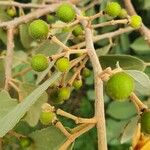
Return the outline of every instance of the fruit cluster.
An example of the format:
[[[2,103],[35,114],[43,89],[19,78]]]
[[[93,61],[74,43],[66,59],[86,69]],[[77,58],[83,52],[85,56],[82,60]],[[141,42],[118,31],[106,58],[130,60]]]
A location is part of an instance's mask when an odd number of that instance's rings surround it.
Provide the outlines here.
[[[129,17],[126,10],[122,8],[121,7],[119,3],[115,2],[109,2],[106,7],[105,9],[105,13],[106,13],[112,17],[126,18]],[[130,17],[129,22],[130,26],[136,29],[140,28],[142,24],[142,20],[140,16],[136,15],[134,15]]]

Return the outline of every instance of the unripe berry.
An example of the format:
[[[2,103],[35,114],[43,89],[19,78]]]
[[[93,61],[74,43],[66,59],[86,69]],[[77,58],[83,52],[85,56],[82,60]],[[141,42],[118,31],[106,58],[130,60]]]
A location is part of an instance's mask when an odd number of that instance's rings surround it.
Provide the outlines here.
[[[120,13],[119,13],[118,17],[122,18],[126,18],[127,16],[128,15],[126,10],[125,9],[121,9]]]
[[[128,98],[130,95],[132,91],[133,93],[134,87],[134,81],[132,77],[126,73],[122,72],[118,72],[120,73],[117,73],[112,76],[111,76],[106,85],[106,92],[112,99],[117,100],[124,100]]]
[[[7,14],[11,17],[15,17],[17,14],[16,9],[14,8],[8,8],[6,12],[7,12]]]
[[[66,22],[70,22],[75,19],[75,11],[71,4],[67,3],[64,3],[60,5],[56,11],[57,16],[61,21]]]
[[[75,79],[73,83],[74,88],[77,90],[81,88],[82,86],[82,80],[80,79]]]
[[[62,87],[61,89],[60,87],[58,94],[58,98],[61,100],[68,100],[70,96],[71,92],[70,88],[68,87]]]
[[[146,111],[148,112],[144,112],[141,116],[141,128],[144,133],[149,134],[150,134],[150,111]]]
[[[105,10],[105,12],[109,15],[113,17],[117,17],[121,11],[121,6],[116,2],[109,2],[106,7]]]
[[[43,111],[42,110],[40,117],[40,121],[43,125],[47,125],[51,123],[52,123],[53,119],[54,121],[55,115],[53,112]]]
[[[64,57],[63,58],[59,58],[56,62],[56,66],[59,71],[64,72],[68,71],[70,68],[70,63],[68,59],[69,58]]]
[[[49,65],[47,57],[45,55],[41,54],[36,54],[38,55],[33,56],[31,60],[31,63],[32,69],[38,72],[41,72],[48,68],[48,63]]]
[[[131,15],[130,22],[130,26],[136,29],[140,28],[142,24],[142,18],[141,17],[137,15],[133,15],[132,17]]]
[[[82,71],[82,76],[85,78],[89,77],[91,75],[91,71],[87,68],[84,68]]]
[[[83,34],[83,30],[81,25],[76,25],[73,31],[72,32],[74,36],[78,36]]]
[[[21,137],[20,139],[20,143],[21,147],[26,148],[30,146],[32,142],[32,140],[28,137]]]
[[[29,27],[28,31],[29,29],[29,35],[34,39],[43,39],[47,38],[49,30],[48,24],[44,21],[40,19],[34,21],[31,23],[30,23]]]

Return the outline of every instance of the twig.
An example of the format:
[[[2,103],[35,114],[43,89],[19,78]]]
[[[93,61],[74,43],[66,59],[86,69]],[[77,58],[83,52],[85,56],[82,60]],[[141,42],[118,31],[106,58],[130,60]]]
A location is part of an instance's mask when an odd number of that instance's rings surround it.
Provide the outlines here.
[[[49,6],[42,9],[37,9],[37,10],[30,13],[24,16],[23,16],[16,18],[13,20],[0,23],[0,27],[15,26],[17,26],[23,23],[25,23],[29,22],[29,21],[40,17],[48,13],[48,12],[52,12],[57,8],[59,4],[51,4],[53,5],[49,5]]]
[[[79,23],[79,20],[75,20],[75,21],[68,24],[62,24],[64,25],[60,24],[53,24],[49,26],[52,28],[59,28],[70,27],[75,25]]]
[[[73,134],[79,131],[87,126],[87,124],[81,124],[77,126],[72,129],[71,130],[72,135]]]
[[[4,89],[7,90],[8,90],[9,86],[9,82],[12,76],[12,71],[11,73],[13,59],[13,55],[14,41],[13,42],[14,38],[14,32],[13,34],[14,30],[14,27],[12,26],[13,27],[9,27],[7,31],[7,51],[5,61],[5,85]]]
[[[71,49],[63,43],[55,36],[50,35],[49,38],[50,39],[55,43],[57,44],[65,50],[68,51],[72,50]]]
[[[144,104],[143,104],[139,98],[137,97],[135,93],[132,93],[130,96],[131,101],[135,101],[133,102],[136,103],[140,110],[141,111],[142,111],[149,108]]]
[[[127,24],[129,22],[128,19],[121,19],[119,20],[112,20],[107,22],[99,23],[101,24],[96,24],[92,25],[93,28],[97,28],[101,27],[114,25],[119,24]]]
[[[12,130],[8,132],[9,135],[14,136],[19,139],[21,137],[26,137],[26,136],[16,132]]]
[[[69,118],[75,121],[76,124],[83,123],[95,123],[98,121],[94,118],[84,118],[78,117],[69,113],[67,113],[67,112],[60,109],[57,109],[56,114],[59,115]]]
[[[106,129],[105,119],[104,108],[103,89],[103,81],[99,78],[99,74],[102,72],[102,68],[101,66],[95,50],[93,43],[93,38],[92,31],[89,25],[89,24],[90,23],[85,20],[81,20],[81,22],[85,29],[86,48],[89,56],[92,63],[93,68],[94,72],[95,92],[95,116],[97,119],[97,125],[98,143],[98,150],[107,150],[107,146]],[[79,10],[75,7],[76,8],[76,12],[80,15],[81,14],[80,10]]]
[[[88,58],[85,58],[83,62],[81,62],[81,64],[77,69],[74,74],[68,82],[69,83],[67,84],[71,86],[78,75],[80,75],[81,70],[85,67],[85,65],[88,60]]]
[[[142,35],[143,35],[145,40],[146,40],[149,45],[150,45],[150,29],[148,28],[143,24],[142,23],[141,29],[140,27],[139,31],[141,34]],[[130,16],[131,15],[136,15],[137,14],[132,4],[131,0],[123,0],[126,8]]]
[[[70,137],[71,135],[65,128],[60,121],[57,121],[55,124],[55,125],[66,137]]]
[[[21,102],[23,100],[23,96],[21,95],[21,91],[11,80],[9,83],[11,86],[12,87],[15,89],[18,94],[19,98],[19,102]]]
[[[0,6],[13,6],[17,7],[21,8],[19,7],[24,8],[43,8],[49,6],[44,4],[43,5],[39,4],[41,5],[37,4],[29,3],[22,3],[10,1],[0,1]]]
[[[96,42],[103,39],[110,38],[114,37],[127,32],[133,31],[134,29],[130,27],[125,27],[127,28],[121,28],[115,31],[102,34],[103,35],[98,35],[94,37],[93,38],[93,42]],[[75,45],[69,48],[80,48],[85,46],[87,44],[85,42],[81,42],[81,43]]]
[[[71,61],[71,69],[73,67],[83,60],[87,55],[88,54],[84,54],[79,57]]]
[[[94,124],[90,124],[88,125],[84,128],[75,133],[71,135],[65,143],[61,146],[59,150],[66,150],[71,144],[75,139],[84,133],[88,131],[96,125]]]

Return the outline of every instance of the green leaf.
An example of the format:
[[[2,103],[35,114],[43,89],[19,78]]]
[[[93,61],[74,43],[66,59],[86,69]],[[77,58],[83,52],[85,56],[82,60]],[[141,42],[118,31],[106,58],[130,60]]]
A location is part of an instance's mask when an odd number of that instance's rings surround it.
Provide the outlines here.
[[[107,45],[101,48],[97,49],[96,50],[97,55],[98,57],[104,55],[106,55],[109,51],[111,47],[111,44]]]
[[[91,89],[86,92],[88,93],[86,93],[89,100],[95,100],[95,91]]]
[[[28,57],[27,58],[27,53],[24,52],[20,50],[21,51],[15,51],[13,57],[13,67],[12,65],[13,68],[17,66],[22,63],[26,62]]]
[[[54,126],[49,126],[51,127],[44,128],[46,129],[38,130],[30,134],[29,137],[31,137],[33,139],[34,143],[33,147],[30,147],[29,150],[34,150],[36,147],[36,150],[59,150],[59,149],[64,143],[67,139],[65,135],[58,129]],[[73,148],[69,149],[70,150]]]
[[[11,98],[7,91],[3,90],[0,92],[0,118],[4,117],[7,113],[13,109],[18,103],[16,99]]]
[[[127,124],[125,127],[121,137],[121,141],[120,139],[121,144],[122,144],[128,141],[132,138],[134,133],[137,126],[138,120],[139,120],[139,116],[135,116],[137,117],[132,118]]]
[[[121,102],[119,101],[114,101],[112,102],[108,105],[108,107],[106,113],[112,117],[116,119],[121,119],[119,120],[128,119],[131,117],[136,114],[136,109],[132,102],[126,101]]]
[[[85,133],[78,138],[76,139],[73,150],[96,150],[98,149],[97,147],[97,143],[96,145],[97,141],[97,137],[96,134],[97,136],[96,128],[94,128],[89,131]]]
[[[3,22],[11,20],[12,18],[8,15],[7,14],[5,10],[6,9],[0,9],[0,20]]]
[[[136,39],[131,45],[131,47],[135,52],[136,53],[140,55],[143,54],[150,54],[150,48],[146,41],[145,41],[143,37],[140,37]]]
[[[31,108],[27,112],[25,116],[24,120],[27,121],[30,126],[34,126],[38,123],[40,116],[41,111],[41,107],[43,103],[47,102],[48,98],[48,96],[46,92],[44,92],[40,97]],[[20,85],[20,88],[21,96],[23,96],[23,98],[27,97],[33,90],[37,88],[35,85],[31,84],[28,84],[24,83]]]
[[[49,56],[50,56],[57,53],[63,49],[62,46],[60,49],[60,46],[53,42],[48,39],[46,40],[42,43],[36,48],[35,47],[35,52],[37,53],[41,53],[46,55]],[[55,35],[61,42],[65,44],[67,42],[68,38],[70,35],[70,33],[62,33]]]
[[[143,9],[149,10],[150,8],[150,1],[148,0],[144,0],[144,4]]]
[[[122,34],[121,36],[120,34],[120,39],[121,51],[126,52],[128,51],[130,46],[130,42],[129,39],[128,34]]]
[[[2,118],[0,120],[0,137],[2,137],[18,123],[19,121],[30,108],[38,99],[49,86],[59,78],[61,74],[60,72],[57,72],[53,74],[50,79],[47,80],[36,89],[19,104],[7,114]]]
[[[5,72],[4,63],[4,59],[0,59],[0,89],[4,87],[5,77]]]
[[[92,117],[93,113],[93,109],[91,104],[89,100],[85,97],[84,96],[81,100],[79,111],[79,114],[83,117]]]
[[[128,121],[117,121],[109,118],[109,119],[106,120],[107,138],[109,144],[112,145],[120,144],[119,137],[123,130],[127,122]]]
[[[29,34],[28,33],[28,29],[29,23],[25,24],[23,24],[19,26],[20,39],[22,44],[24,47],[24,48],[28,49],[31,48],[31,44],[33,41],[33,40]]]
[[[5,35],[7,35],[5,31],[1,28],[0,29],[0,39],[6,46],[7,42],[7,36]]]
[[[120,67],[126,70],[138,70],[143,71],[145,68],[144,60],[143,62],[142,60],[132,56],[126,55],[106,55],[104,56],[100,56],[99,59],[101,64],[103,68],[110,67],[114,68],[112,69],[116,68],[116,63],[119,62]]]
[[[126,70],[127,73],[134,78],[135,82],[135,91],[142,95],[150,95],[150,80],[148,76],[149,75],[147,75],[143,72],[135,70]]]

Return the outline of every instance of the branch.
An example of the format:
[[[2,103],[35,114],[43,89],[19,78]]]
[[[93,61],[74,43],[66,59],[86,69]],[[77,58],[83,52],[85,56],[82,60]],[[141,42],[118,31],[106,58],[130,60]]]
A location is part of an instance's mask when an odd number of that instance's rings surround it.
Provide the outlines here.
[[[142,35],[143,35],[145,40],[146,40],[150,47],[150,29],[148,28],[143,24],[142,23],[141,29],[140,27],[139,31],[141,34]],[[136,15],[137,14],[131,2],[131,0],[124,0],[124,3],[127,10],[130,16],[131,15]]]
[[[47,7],[49,6],[44,4],[40,5],[42,4],[38,5],[40,4],[26,3],[22,3],[10,1],[0,1],[0,6],[12,6],[24,8],[42,8]]]
[[[119,20],[112,20],[107,22],[99,23],[101,24],[96,24],[92,25],[93,28],[97,28],[101,27],[114,25],[119,24],[127,24],[129,22],[128,19],[121,19]]]
[[[93,42],[96,42],[103,39],[110,38],[114,37],[127,32],[133,31],[134,29],[130,27],[125,27],[127,28],[121,28],[115,31],[106,33],[99,35],[98,35],[94,37],[93,38]],[[81,42],[81,43],[75,45],[70,48],[80,48],[85,46],[87,44],[85,42]]]
[[[11,73],[13,58],[13,54],[14,42],[13,44],[14,36],[14,32],[13,34],[14,30],[14,27],[9,27],[7,31],[7,50],[5,62],[5,85],[4,89],[7,90],[8,90],[9,84],[9,82],[12,76],[12,71]]]
[[[99,78],[99,74],[102,72],[102,68],[101,66],[95,50],[93,43],[93,38],[92,31],[89,25],[89,22],[85,20],[81,20],[81,22],[85,29],[85,34],[86,46],[87,52],[89,56],[92,63],[93,68],[94,72],[95,92],[95,116],[97,119],[97,124],[98,142],[98,150],[107,150],[107,144],[106,131],[105,120],[104,107],[103,90],[103,81]],[[80,10],[79,10],[75,7],[76,8],[76,12],[80,15],[81,14]]]
[[[39,9],[24,16],[23,16],[16,18],[13,20],[0,23],[0,27],[14,26],[14,27],[19,25],[23,23],[26,23],[32,20],[40,17],[48,13],[48,12],[52,12],[57,8],[59,4],[51,4],[53,5],[49,5],[48,7],[41,9]]]
[[[70,119],[74,120],[76,124],[82,123],[86,123],[86,124],[90,123],[94,123],[93,124],[97,122],[98,121],[94,118],[83,118],[75,116],[60,109],[57,109],[56,114],[59,115],[63,116]]]

